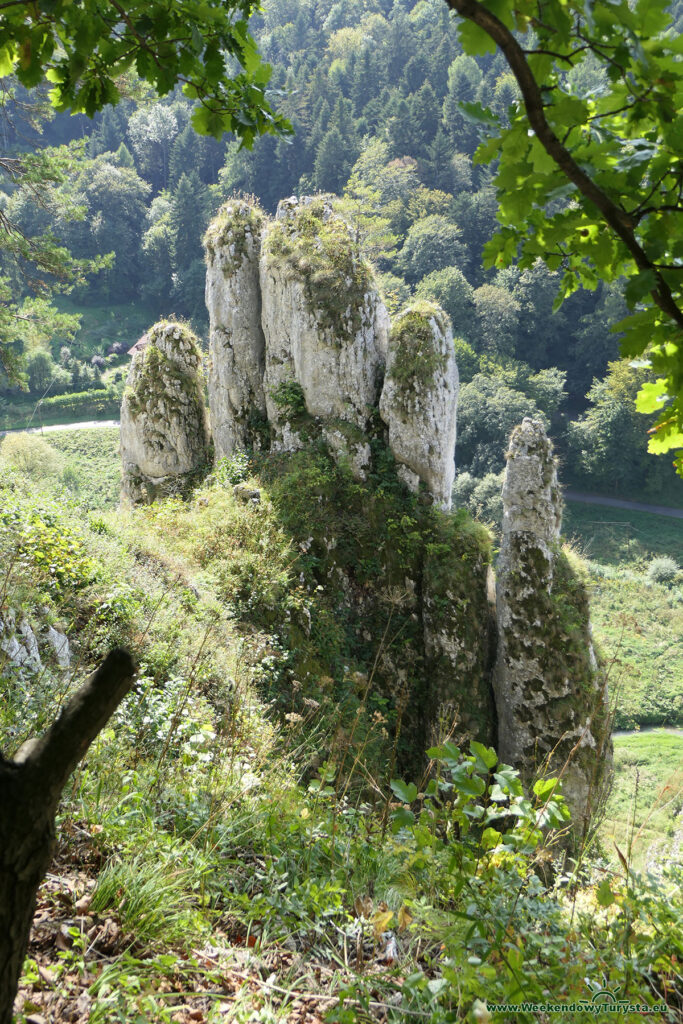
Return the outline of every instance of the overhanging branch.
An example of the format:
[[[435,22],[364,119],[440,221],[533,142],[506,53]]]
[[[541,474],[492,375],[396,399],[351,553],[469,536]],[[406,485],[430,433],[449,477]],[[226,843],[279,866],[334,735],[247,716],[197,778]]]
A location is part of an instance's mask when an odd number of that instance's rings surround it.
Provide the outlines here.
[[[495,15],[476,0],[446,0],[449,8],[462,17],[472,22],[485,31],[503,53],[520,89],[529,123],[540,142],[559,168],[577,187],[581,194],[595,206],[629,251],[639,269],[652,271],[657,283],[650,293],[656,305],[683,330],[683,312],[673,297],[671,290],[655,263],[650,260],[635,236],[633,219],[603,191],[576,162],[571,154],[558,138],[545,116],[541,89],[530,68],[525,53],[512,32]]]

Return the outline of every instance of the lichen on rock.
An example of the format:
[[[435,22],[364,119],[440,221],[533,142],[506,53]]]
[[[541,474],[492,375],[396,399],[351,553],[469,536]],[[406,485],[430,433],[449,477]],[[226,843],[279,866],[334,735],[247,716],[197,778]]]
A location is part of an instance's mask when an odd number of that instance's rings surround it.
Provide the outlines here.
[[[133,502],[149,502],[160,496],[183,491],[207,460],[209,437],[202,389],[201,356],[196,337],[185,325],[174,321],[163,321],[154,325],[143,339],[144,343],[133,357],[121,406],[122,494]]]
[[[498,746],[501,759],[519,768],[528,781],[538,775],[561,774],[564,793],[573,816],[573,842],[578,845],[589,827],[591,813],[598,802],[605,773],[611,759],[606,683],[593,652],[586,586],[570,554],[560,548],[561,498],[552,446],[540,421],[527,418],[513,432],[509,446],[503,494],[504,509],[503,530],[497,577],[498,654],[493,678],[499,726]]]
[[[363,325],[363,309],[367,295],[376,290],[372,270],[346,222],[334,212],[331,196],[320,195],[312,197],[291,197],[279,203],[275,220],[268,233],[265,248],[267,266],[281,270],[283,275],[301,284],[307,310],[327,336],[330,343],[339,343],[342,337],[353,338]]]
[[[457,406],[459,383],[451,327],[447,316],[441,308],[432,303],[422,302],[411,306],[397,317],[392,326],[389,342],[386,374],[379,407],[381,416],[388,427],[390,447],[401,467],[403,479],[411,489],[416,490],[421,479],[436,502],[444,509],[450,509],[455,456]]]

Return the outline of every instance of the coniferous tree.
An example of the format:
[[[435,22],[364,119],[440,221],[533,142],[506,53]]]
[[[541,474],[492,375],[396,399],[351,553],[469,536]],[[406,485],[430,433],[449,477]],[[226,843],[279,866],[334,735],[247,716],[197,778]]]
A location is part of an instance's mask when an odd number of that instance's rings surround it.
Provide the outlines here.
[[[449,193],[453,191],[455,177],[452,162],[452,146],[443,128],[439,127],[432,141],[426,148],[426,153],[420,161],[422,177],[426,184],[433,188]]]
[[[425,83],[411,99],[410,109],[412,132],[412,155],[419,157],[423,155],[434,140],[440,125],[440,107],[433,89],[429,83]]]
[[[106,152],[116,152],[124,136],[124,124],[118,111],[114,108],[107,106],[102,112],[99,118],[99,123],[90,136],[89,145],[89,154],[93,157]]]
[[[172,196],[169,218],[171,233],[171,252],[174,271],[179,272],[186,270],[192,262],[202,256],[202,238],[206,227],[208,210],[208,191],[196,171],[192,170],[189,174],[182,175]]]
[[[348,177],[354,162],[349,158],[348,148],[339,130],[333,127],[325,135],[318,150],[314,166],[313,178],[316,190],[340,193]]]

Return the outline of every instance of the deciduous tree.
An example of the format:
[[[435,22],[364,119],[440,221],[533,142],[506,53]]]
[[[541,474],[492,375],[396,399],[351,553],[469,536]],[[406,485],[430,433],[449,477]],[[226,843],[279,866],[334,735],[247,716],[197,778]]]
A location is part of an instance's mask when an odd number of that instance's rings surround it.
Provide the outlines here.
[[[683,112],[683,41],[672,29],[667,0],[618,0],[599,4],[582,0],[447,0],[448,6],[464,19],[460,27],[461,42],[470,55],[502,50],[523,98],[505,129],[496,114],[474,103],[465,107],[470,116],[501,130],[478,148],[479,161],[498,159],[497,184],[501,229],[485,249],[487,266],[502,266],[518,259],[523,270],[542,257],[552,270],[563,269],[560,299],[580,287],[594,287],[599,280],[627,279],[625,297],[633,313],[619,327],[623,330],[622,353],[629,357],[645,355],[658,377],[643,384],[637,403],[641,413],[660,412],[649,445],[650,452],[677,451],[676,464],[683,475]],[[599,87],[583,90],[578,69],[585,65]]]

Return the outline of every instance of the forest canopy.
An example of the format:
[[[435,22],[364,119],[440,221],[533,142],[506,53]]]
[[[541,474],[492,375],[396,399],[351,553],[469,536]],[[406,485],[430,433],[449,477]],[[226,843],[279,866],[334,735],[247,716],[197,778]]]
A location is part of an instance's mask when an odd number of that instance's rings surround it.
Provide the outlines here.
[[[657,306],[647,290],[635,296],[642,275],[622,239],[605,228],[601,213],[560,170],[530,130],[517,81],[498,46],[473,23],[454,17],[443,0],[342,0],[327,4],[274,0],[261,12],[250,9],[249,41],[272,69],[267,98],[277,112],[252,151],[236,128],[217,139],[194,130],[202,98],[188,96],[182,69],[166,95],[154,95],[156,64],[139,80],[135,57],[121,76],[115,59],[107,72],[121,98],[88,118],[58,114],[34,130],[23,108],[46,90],[25,90],[12,76],[4,79],[10,158],[44,179],[39,196],[10,177],[1,200],[4,229],[1,275],[18,303],[5,305],[0,350],[16,368],[23,359],[30,396],[65,407],[116,412],[123,372],[112,365],[135,339],[125,327],[98,347],[77,330],[84,309],[131,303],[131,324],[173,312],[191,319],[200,336],[206,329],[201,235],[222,201],[239,192],[255,195],[269,212],[287,195],[332,191],[376,268],[386,303],[393,314],[414,297],[437,300],[451,315],[463,385],[482,372],[492,384],[475,388],[480,399],[492,389],[497,401],[512,389],[516,406],[547,415],[533,393],[535,374],[556,370],[549,425],[577,481],[591,488],[618,490],[629,473],[595,476],[597,431],[567,429],[583,417],[615,360],[625,330],[625,359],[645,362],[625,371],[640,382],[639,406],[648,415],[636,416],[633,387],[626,388],[633,445],[623,458],[640,467],[649,429],[653,451],[676,447],[677,327]],[[553,129],[568,101],[576,121],[559,141],[575,162],[628,211],[630,182],[646,190],[650,163],[631,123],[639,108],[611,115],[607,100],[620,83],[610,80],[607,48],[580,46],[562,59],[561,43],[528,22],[513,26],[525,61],[544,82],[541,112]],[[675,246],[677,213],[647,211],[635,233],[649,232],[648,257],[658,261],[654,236],[664,231]],[[474,413],[473,451],[503,448],[505,416],[490,437],[491,416]],[[643,488],[653,494],[672,489],[670,455],[647,459]],[[71,299],[55,314],[32,308],[34,291],[70,291]],[[41,274],[28,272],[23,235],[54,256]],[[16,417],[24,400],[16,397],[16,373],[9,385],[0,377],[0,401]],[[666,13],[659,7],[642,28],[658,40]],[[10,16],[27,32],[28,16],[25,6],[0,11]],[[246,8],[234,6],[227,21],[246,30]],[[224,73],[239,76],[241,64],[225,50]],[[58,3],[44,16],[53,26],[69,13]],[[19,79],[24,73],[17,40],[10,45]],[[123,8],[147,27],[141,7],[126,3]],[[583,31],[579,4],[569,31]],[[558,59],[532,51],[556,44]],[[179,61],[189,59],[168,28]],[[499,459],[484,467],[482,472],[497,472]],[[66,59],[57,46],[50,62]],[[285,136],[291,123],[297,144]],[[203,62],[208,44],[194,54]],[[630,302],[637,320],[626,320]],[[99,0],[87,10],[110,6]]]

